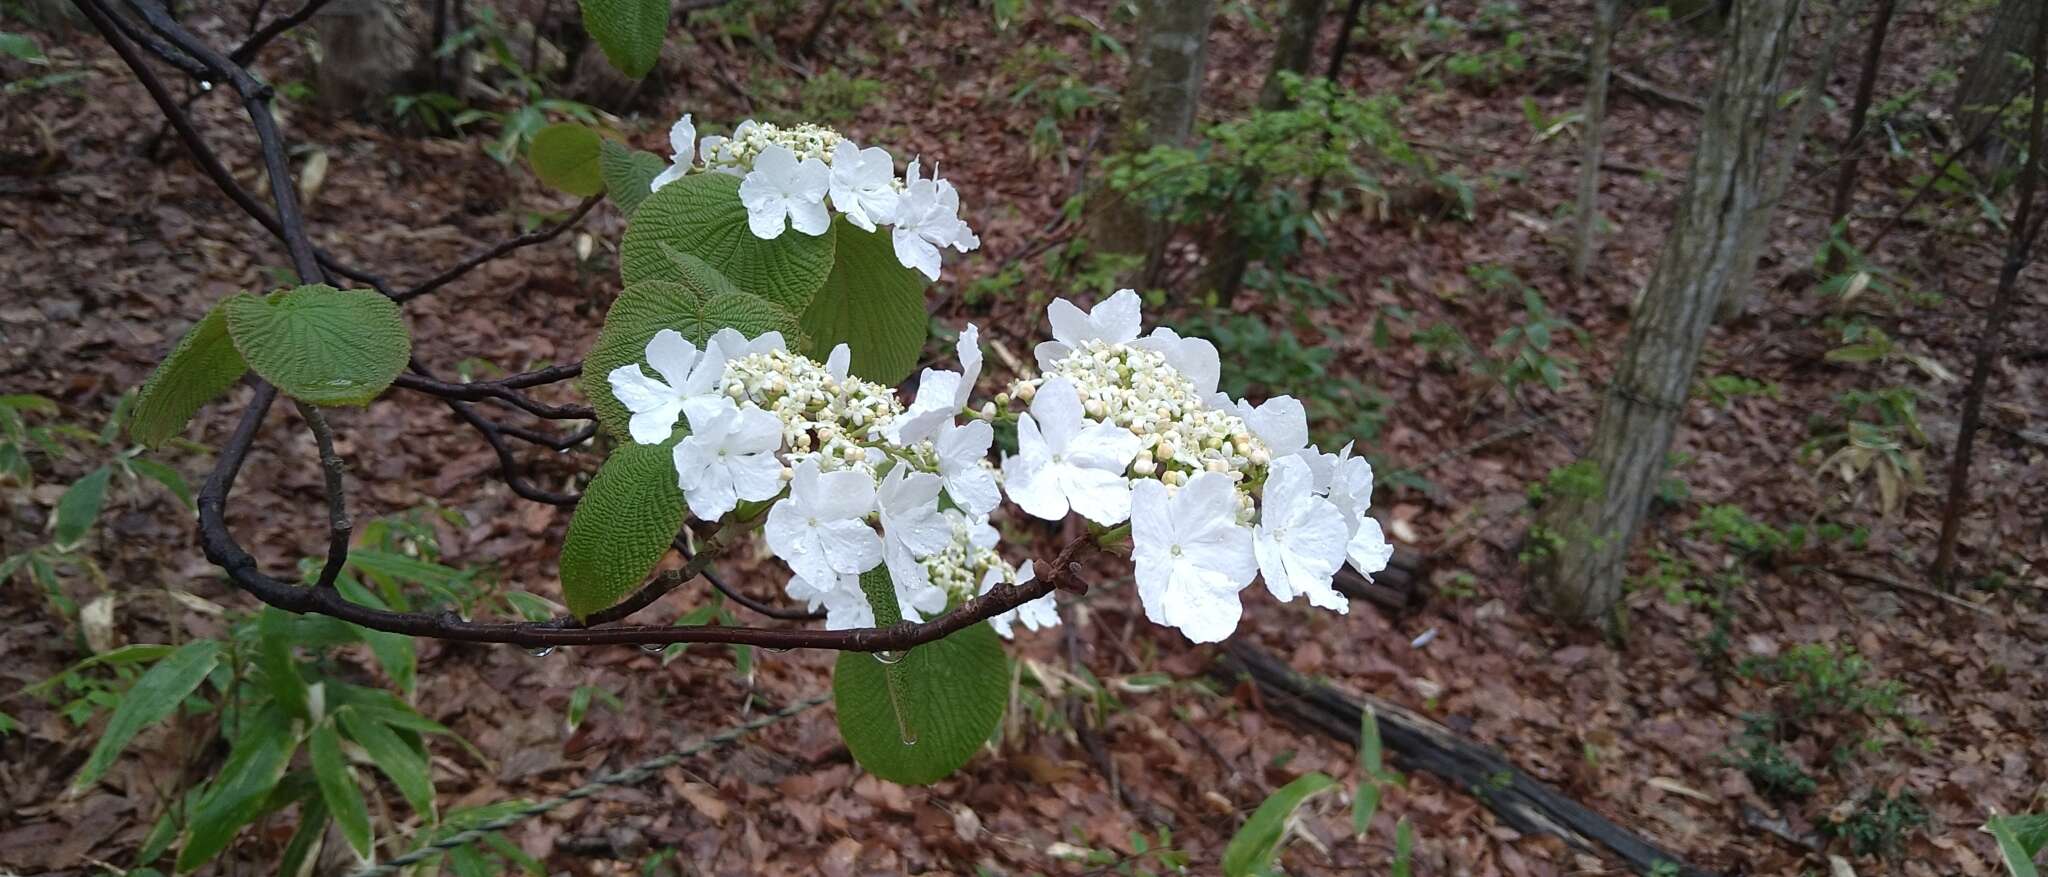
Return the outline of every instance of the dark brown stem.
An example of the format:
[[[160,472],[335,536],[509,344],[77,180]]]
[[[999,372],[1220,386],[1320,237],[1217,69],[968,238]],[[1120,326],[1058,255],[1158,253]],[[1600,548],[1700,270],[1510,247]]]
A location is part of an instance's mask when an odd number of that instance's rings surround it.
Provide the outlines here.
[[[1829,218],[1830,229],[1837,229],[1844,242],[1849,239],[1848,229],[1843,223],[1852,205],[1861,154],[1861,142],[1866,134],[1868,112],[1872,101],[1875,82],[1881,66],[1884,44],[1897,0],[1880,0],[1874,15],[1851,111],[1849,133],[1842,146],[1843,157],[1834,188]],[[1846,253],[1839,247],[1830,247],[1825,273],[1832,275],[1842,271]]]
[[[332,432],[322,412],[314,405],[297,401],[296,408],[314,436],[322,469],[326,499],[328,507],[330,540],[328,554],[316,584],[320,588],[333,588],[346,562],[352,537],[353,523],[347,508],[344,480],[346,468],[335,449]]]
[[[2035,221],[2035,199],[2042,161],[2044,104],[2048,104],[2048,22],[2034,28],[2031,38],[2032,94],[2025,162],[2018,185],[2019,204],[2010,229],[2009,242],[1997,289],[1980,335],[1966,392],[1956,445],[1951,462],[1938,551],[1931,576],[1937,585],[1948,586],[1961,519],[1969,503],[1969,477],[1976,434],[1980,425],[1982,404],[1991,371],[2002,347],[2004,332],[2017,297],[2018,277],[2029,261],[2041,223]]]
[[[552,240],[581,221],[603,198],[602,194],[586,197],[566,219],[547,228],[517,236],[474,255],[407,290],[391,295],[394,300],[402,303],[434,291],[482,265],[518,249]]]

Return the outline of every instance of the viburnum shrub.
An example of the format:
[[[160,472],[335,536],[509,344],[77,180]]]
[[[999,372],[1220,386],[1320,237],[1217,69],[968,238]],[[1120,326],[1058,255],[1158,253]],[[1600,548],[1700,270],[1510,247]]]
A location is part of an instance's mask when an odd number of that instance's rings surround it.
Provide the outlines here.
[[[1006,706],[1010,672],[1000,639],[1060,623],[1054,584],[1079,590],[1078,548],[1128,554],[1145,617],[1202,643],[1226,639],[1241,621],[1241,592],[1259,578],[1275,598],[1346,612],[1332,579],[1346,562],[1367,576],[1385,568],[1392,550],[1368,511],[1373,470],[1348,444],[1333,454],[1310,444],[1305,406],[1284,394],[1253,404],[1217,392],[1222,363],[1211,342],[1142,324],[1139,294],[1123,289],[1085,310],[1062,297],[1046,310],[1053,337],[1035,347],[1036,374],[1021,374],[992,396],[977,397],[984,360],[975,324],[957,330],[957,370],[924,368],[907,403],[892,389],[913,371],[929,330],[924,286],[941,275],[941,251],[977,249],[956,188],[913,158],[899,177],[893,155],[817,125],[738,124],[729,136],[701,136],[687,114],[672,127],[669,163],[582,130],[540,136],[533,159],[543,178],[579,189],[591,170],[630,219],[618,252],[622,286],[579,372],[592,415],[616,445],[577,502],[562,548],[559,578],[571,616],[537,627],[366,613],[336,602],[284,608],[340,614],[371,626],[508,642],[662,641],[658,638],[560,640],[571,629],[672,632],[673,628],[605,628],[632,610],[671,547],[688,547],[696,565],[756,538],[789,569],[784,593],[823,615],[823,628],[867,636],[805,641],[782,631],[730,627],[695,639],[842,647],[834,682],[840,729],[854,757],[875,774],[900,782],[932,782],[959,767],[990,738]],[[176,433],[198,406],[249,368],[303,404],[364,404],[407,369],[411,342],[392,296],[307,286],[266,297],[231,297],[193,329],[143,390],[133,429],[150,441]],[[1083,533],[1048,564],[1003,541],[995,517],[1068,520]],[[902,625],[940,625],[926,638],[874,639]],[[246,587],[251,572],[209,545]],[[410,378],[407,387],[450,393],[444,385]]]

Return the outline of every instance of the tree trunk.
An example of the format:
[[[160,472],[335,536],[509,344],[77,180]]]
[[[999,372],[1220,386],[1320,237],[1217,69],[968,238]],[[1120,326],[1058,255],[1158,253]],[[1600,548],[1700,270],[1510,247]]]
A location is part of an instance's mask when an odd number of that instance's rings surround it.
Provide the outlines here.
[[[1133,154],[1155,146],[1184,144],[1191,134],[1202,88],[1208,36],[1215,0],[1138,0],[1140,33],[1122,96],[1116,150]],[[1140,202],[1109,192],[1091,218],[1090,238],[1096,254],[1134,254],[1143,258],[1143,277],[1154,277],[1164,247],[1167,229],[1146,211]]]
[[[1759,197],[1775,89],[1802,0],[1738,0],[1731,12],[1716,85],[1704,115],[1700,140],[1673,227],[1633,320],[1624,351],[1606,393],[1590,453],[1580,463],[1598,477],[1557,479],[1527,537],[1533,601],[1538,608],[1558,618],[1581,621],[1607,617],[1619,595],[1629,544],[1645,516],[1662,471],[1717,302],[1736,270],[1743,233]]]
[[[2019,181],[2019,200],[1998,287],[1980,333],[1951,464],[1943,520],[1932,576],[1938,585],[1948,585],[1961,516],[1967,506],[1974,440],[1980,424],[1982,403],[1991,370],[2001,350],[2003,334],[2017,296],[2018,276],[2030,259],[2032,247],[2042,224],[2035,216],[2035,196],[2040,177],[2044,103],[2048,105],[2048,28],[2036,27],[2030,36],[2032,65],[2032,97],[2025,153],[2026,162]]]
[[[337,0],[322,8],[311,20],[320,51],[315,80],[316,102],[327,111],[362,116],[375,116],[387,113],[390,99],[432,79],[433,45],[422,44],[421,35],[432,32],[428,11],[388,0]]]
[[[1616,30],[1621,0],[1595,0],[1595,24],[1587,62],[1587,90],[1584,112],[1584,136],[1579,183],[1576,227],[1571,262],[1571,276],[1575,285],[1584,285],[1594,251],[1594,240],[1599,219],[1598,198],[1612,41]]]
[[[1849,132],[1841,148],[1841,163],[1832,197],[1829,222],[1830,234],[1839,236],[1843,243],[1849,242],[1849,231],[1845,221],[1852,206],[1869,109],[1873,95],[1875,82],[1882,65],[1884,44],[1897,0],[1881,0],[1875,11],[1851,112]],[[1842,270],[1846,254],[1841,247],[1830,245],[1824,272],[1833,276]]]
[[[1784,197],[1807,136],[1825,103],[1825,91],[1840,47],[1865,0],[1847,0],[1837,7],[1826,38],[1817,56],[1790,124],[1777,139],[1779,144],[1777,158],[1768,161],[1760,193],[1751,209],[1751,217],[1743,226],[1741,243],[1728,287],[1722,292],[1716,318],[1724,323],[1739,318],[1752,298],[1755,270],[1770,231],[1775,208]]]
[[[1272,63],[1260,93],[1259,108],[1269,110],[1283,109],[1291,105],[1284,84],[1286,74],[1304,75],[1312,60],[1316,41],[1326,9],[1326,0],[1288,0],[1280,25]],[[1216,294],[1219,305],[1227,309],[1235,299],[1252,258],[1249,247],[1234,225],[1226,223],[1211,253],[1204,287]],[[1261,181],[1255,180],[1251,184],[1255,189]]]
[[[1969,142],[1998,123],[1999,109],[2026,84],[2025,68],[2012,56],[2023,54],[2043,19],[2042,0],[2002,0],[1981,39],[1978,50],[1967,66],[1957,90],[1953,111],[1957,123],[1956,142]],[[2013,145],[2005,137],[1990,136],[1981,138],[1982,145],[1970,157],[1980,169],[1999,170],[2013,153]]]

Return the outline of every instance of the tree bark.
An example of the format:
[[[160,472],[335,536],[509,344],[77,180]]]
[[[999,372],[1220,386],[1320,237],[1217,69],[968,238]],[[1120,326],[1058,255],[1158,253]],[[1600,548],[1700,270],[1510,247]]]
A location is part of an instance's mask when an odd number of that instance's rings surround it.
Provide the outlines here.
[[[1845,221],[1852,206],[1869,110],[1877,76],[1882,66],[1884,45],[1897,0],[1879,0],[1879,5],[1874,14],[1851,112],[1849,130],[1841,148],[1841,163],[1831,201],[1829,221],[1830,234],[1838,235],[1845,244],[1851,238]],[[1842,270],[1846,254],[1841,247],[1830,245],[1824,272],[1832,276]]]
[[[1982,404],[1991,371],[2002,348],[2003,334],[2017,296],[2018,277],[2028,262],[2042,223],[2035,216],[2035,196],[2040,177],[2044,103],[2048,103],[2048,27],[2036,27],[2030,36],[2032,65],[2032,95],[2024,164],[2019,181],[2019,200],[1998,287],[1980,333],[1951,465],[1939,545],[1931,576],[1938,585],[1948,585],[1961,518],[1969,499],[1969,478],[1975,437],[1980,424]]]
[[[432,62],[433,45],[421,45],[422,22],[412,19],[427,13],[382,0],[338,0],[322,8],[312,21],[320,49],[320,59],[315,79],[318,104],[331,112],[378,116],[386,111],[389,99],[422,80]]]
[[[1595,479],[1570,479],[1575,489],[1551,491],[1527,537],[1533,604],[1560,619],[1586,621],[1607,616],[1619,596],[1629,544],[1645,516],[1665,462],[1718,299],[1736,272],[1744,232],[1759,198],[1775,90],[1802,0],[1738,0],[1731,11],[1715,89],[1704,114],[1700,140],[1674,225],[1633,320],[1625,349],[1606,393],[1590,453],[1582,461],[1598,473]]]
[[[1587,91],[1583,113],[1584,133],[1578,194],[1577,219],[1571,261],[1571,276],[1575,285],[1584,285],[1593,254],[1596,229],[1599,219],[1598,198],[1612,41],[1617,27],[1621,0],[1595,0],[1594,30],[1587,61]]]
[[[2026,85],[2025,69],[2011,56],[2024,52],[2043,21],[2042,0],[2002,0],[1981,39],[1978,50],[1966,68],[1957,90],[1953,111],[1958,127],[1956,134],[1959,143],[1976,140],[1979,134],[1996,126],[2001,114],[1999,108]],[[2013,150],[2006,137],[1990,136],[1981,138],[1981,146],[1969,157],[1980,170],[2002,168]]]
[[[1304,75],[1311,62],[1320,26],[1326,10],[1326,0],[1288,0],[1279,28],[1273,60],[1260,93],[1259,108],[1266,110],[1284,109],[1292,104],[1283,85],[1287,74]],[[1228,308],[1234,301],[1253,256],[1245,240],[1228,219],[1211,252],[1204,287],[1214,292],[1221,307]],[[1255,179],[1250,183],[1255,189],[1261,182]]]
[[[1760,194],[1751,208],[1751,218],[1744,224],[1742,240],[1728,287],[1723,291],[1717,311],[1717,320],[1725,322],[1740,318],[1752,296],[1755,270],[1770,231],[1775,208],[1783,200],[1807,136],[1825,103],[1825,92],[1840,47],[1865,0],[1846,0],[1837,7],[1826,37],[1804,86],[1802,97],[1792,115],[1792,122],[1777,139],[1779,144],[1776,159],[1768,161]]]
[[[1119,152],[1136,153],[1155,146],[1183,144],[1190,137],[1202,89],[1207,43],[1215,0],[1138,0],[1141,35],[1136,45],[1121,101],[1119,128],[1115,143]],[[1090,239],[1097,254],[1134,254],[1143,258],[1143,278],[1154,276],[1164,248],[1167,230],[1138,201],[1108,192],[1093,213],[1090,225]]]

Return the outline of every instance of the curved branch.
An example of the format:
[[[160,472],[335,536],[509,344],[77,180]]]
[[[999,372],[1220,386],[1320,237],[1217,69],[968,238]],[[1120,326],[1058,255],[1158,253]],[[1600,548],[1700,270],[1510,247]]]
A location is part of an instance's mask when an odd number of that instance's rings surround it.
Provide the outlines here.
[[[394,385],[446,399],[473,401],[497,399],[543,419],[595,419],[594,408],[582,405],[552,405],[536,401],[516,391],[523,388],[557,382],[579,376],[583,370],[580,362],[519,374],[497,380],[456,383],[439,381],[420,373],[399,375]]]
[[[480,266],[515,250],[551,240],[580,222],[604,198],[602,193],[586,197],[569,217],[550,227],[521,235],[500,243],[474,255],[405,291],[389,295],[396,301],[402,303],[434,291]]]

